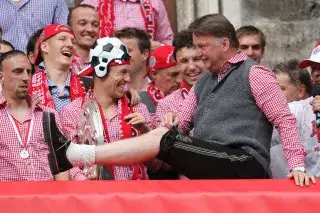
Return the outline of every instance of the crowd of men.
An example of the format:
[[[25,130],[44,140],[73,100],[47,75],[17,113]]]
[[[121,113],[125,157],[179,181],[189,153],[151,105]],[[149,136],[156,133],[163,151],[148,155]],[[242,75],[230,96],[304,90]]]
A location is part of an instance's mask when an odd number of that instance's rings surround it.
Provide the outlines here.
[[[276,64],[272,70],[259,64],[266,50],[266,38],[261,30],[253,26],[243,26],[237,29],[221,14],[209,14],[196,19],[187,28],[173,35],[162,0],[129,1],[121,0],[86,0],[69,12],[63,0],[49,1],[38,1],[6,0],[0,6],[0,82],[1,86],[0,101],[0,148],[1,181],[74,180],[109,180],[182,179],[293,178],[296,185],[308,185],[320,176],[318,124],[315,113],[320,111],[319,85],[320,81],[320,46],[316,45],[309,59],[293,59]],[[81,134],[84,116],[93,102],[97,107],[95,121],[86,122],[101,122],[103,145],[87,145]],[[95,168],[102,168],[103,175],[97,175],[87,171]],[[99,130],[92,129],[91,135],[95,135]]]

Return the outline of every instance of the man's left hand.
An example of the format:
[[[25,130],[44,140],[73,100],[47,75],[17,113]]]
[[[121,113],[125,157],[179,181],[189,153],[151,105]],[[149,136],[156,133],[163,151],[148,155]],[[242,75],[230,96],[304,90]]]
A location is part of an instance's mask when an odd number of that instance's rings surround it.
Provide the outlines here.
[[[315,178],[314,177],[314,176],[306,174],[306,173],[298,171],[293,171],[289,173],[287,177],[288,178],[294,179],[295,183],[297,186],[301,186],[301,187],[305,185],[308,186],[310,185],[310,178],[313,184],[317,183],[316,182]]]
[[[131,125],[135,128],[141,131],[141,133],[145,133],[149,131],[150,131],[150,129],[146,123],[146,121],[144,117],[141,113],[132,113],[128,115],[123,118],[129,122],[127,123]]]
[[[141,101],[139,93],[134,89],[130,89],[125,92],[125,93],[127,100],[128,98],[129,104],[131,107],[136,105],[140,103]]]

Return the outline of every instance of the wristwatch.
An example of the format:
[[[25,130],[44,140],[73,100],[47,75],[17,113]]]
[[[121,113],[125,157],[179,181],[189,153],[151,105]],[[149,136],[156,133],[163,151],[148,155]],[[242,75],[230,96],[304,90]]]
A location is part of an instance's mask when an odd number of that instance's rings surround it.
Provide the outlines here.
[[[305,167],[301,166],[297,167],[296,167],[291,170],[293,172],[294,171],[301,172],[305,173],[306,171]]]

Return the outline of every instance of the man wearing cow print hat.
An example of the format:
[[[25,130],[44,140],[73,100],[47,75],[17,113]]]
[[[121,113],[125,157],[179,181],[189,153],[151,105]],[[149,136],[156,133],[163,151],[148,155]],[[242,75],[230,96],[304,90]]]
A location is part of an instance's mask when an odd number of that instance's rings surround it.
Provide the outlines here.
[[[86,75],[93,74],[93,89],[88,91],[86,97],[77,99],[70,104],[63,108],[60,114],[62,120],[64,131],[74,142],[79,142],[78,127],[82,110],[89,101],[93,101],[98,105],[99,113],[104,129],[104,143],[110,143],[122,139],[138,135],[142,133],[148,132],[151,126],[151,119],[146,106],[141,103],[137,104],[133,107],[129,107],[128,102],[124,95],[126,84],[130,81],[129,70],[130,57],[127,51],[127,47],[123,45],[119,39],[106,37],[97,40],[90,51],[90,59],[91,67],[81,73]],[[108,167],[112,179],[123,180],[148,179],[146,167],[142,164],[123,167],[115,165]],[[72,180],[75,173],[71,169],[70,174]]]

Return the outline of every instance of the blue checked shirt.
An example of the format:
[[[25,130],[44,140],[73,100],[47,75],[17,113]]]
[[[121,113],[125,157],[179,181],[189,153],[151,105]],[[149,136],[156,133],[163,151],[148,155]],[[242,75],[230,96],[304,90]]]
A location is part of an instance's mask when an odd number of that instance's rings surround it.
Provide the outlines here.
[[[47,78],[47,82],[49,87],[50,92],[56,106],[56,110],[59,112],[63,107],[71,102],[70,87],[70,85],[71,73],[69,72],[66,83],[64,88],[64,92],[62,96],[60,96],[59,92],[59,88],[51,81]]]
[[[0,25],[3,31],[3,39],[8,41],[13,44],[16,49],[26,52],[26,48],[28,41],[29,37],[33,35],[36,31],[50,24],[66,24],[67,20],[68,12],[69,12],[67,6],[63,0],[21,0],[20,6],[16,5],[12,0],[0,0]]]

